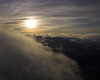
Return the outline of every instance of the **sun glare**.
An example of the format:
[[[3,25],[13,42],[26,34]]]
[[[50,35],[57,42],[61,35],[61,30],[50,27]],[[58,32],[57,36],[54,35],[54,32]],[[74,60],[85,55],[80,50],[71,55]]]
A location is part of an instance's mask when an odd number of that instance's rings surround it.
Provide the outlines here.
[[[26,27],[31,28],[35,28],[36,24],[36,20],[26,20]]]

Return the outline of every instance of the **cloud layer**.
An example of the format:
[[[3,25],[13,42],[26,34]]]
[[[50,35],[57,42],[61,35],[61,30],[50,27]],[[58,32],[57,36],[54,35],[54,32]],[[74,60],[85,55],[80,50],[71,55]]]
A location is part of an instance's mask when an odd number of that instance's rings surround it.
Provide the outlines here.
[[[55,53],[53,52],[49,49],[44,47],[42,44],[38,43],[34,40],[30,38],[24,36],[20,34],[7,32],[0,31],[0,79],[5,80],[83,80],[81,76],[80,75],[80,71],[79,73],[80,68],[79,67],[75,61],[67,57],[60,53]]]
[[[100,22],[100,18],[99,13],[100,15],[100,8],[99,10],[100,5],[100,1],[98,0],[64,0],[27,0],[0,0],[0,25],[4,27],[0,27],[1,29],[8,28],[11,30],[17,31],[23,30],[21,31],[25,30],[24,25],[23,25],[25,20],[32,18],[33,19],[37,19],[35,20],[39,21],[37,29],[44,32],[100,32],[100,26],[99,28]],[[15,27],[18,28],[22,28],[20,29],[14,29]],[[45,30],[41,30],[41,28],[43,29]],[[34,30],[33,31],[34,33]]]

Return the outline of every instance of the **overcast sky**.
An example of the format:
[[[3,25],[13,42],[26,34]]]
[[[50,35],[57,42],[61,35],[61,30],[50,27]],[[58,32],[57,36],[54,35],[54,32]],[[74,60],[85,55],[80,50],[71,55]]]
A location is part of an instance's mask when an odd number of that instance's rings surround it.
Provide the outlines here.
[[[30,32],[47,33],[53,33],[51,32],[62,33],[70,32],[79,33],[96,33],[100,32],[100,0],[0,0],[0,29],[11,31],[24,32]],[[31,19],[38,21],[37,22],[36,28],[32,29],[30,29],[26,28],[25,21]]]

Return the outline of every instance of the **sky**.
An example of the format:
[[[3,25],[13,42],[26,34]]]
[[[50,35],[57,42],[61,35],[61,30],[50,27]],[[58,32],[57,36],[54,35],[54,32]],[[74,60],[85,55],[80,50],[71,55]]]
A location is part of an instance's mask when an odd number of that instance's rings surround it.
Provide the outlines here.
[[[25,32],[42,33],[99,33],[100,31],[100,8],[99,10],[100,4],[100,0],[0,0],[0,30],[5,30],[17,32]],[[27,28],[26,25],[26,21],[29,20],[36,20],[36,27],[34,28]]]

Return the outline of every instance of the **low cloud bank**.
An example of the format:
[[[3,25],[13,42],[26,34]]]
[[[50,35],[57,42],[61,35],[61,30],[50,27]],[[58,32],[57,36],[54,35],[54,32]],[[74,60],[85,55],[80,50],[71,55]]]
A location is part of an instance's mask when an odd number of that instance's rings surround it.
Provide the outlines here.
[[[45,48],[42,44],[38,43],[34,40],[30,38],[29,38],[17,33],[6,32],[0,31],[0,80],[83,80],[83,79],[80,75],[80,69],[76,62],[73,60],[67,57],[60,53],[58,53],[58,54],[51,51],[47,48]]]

